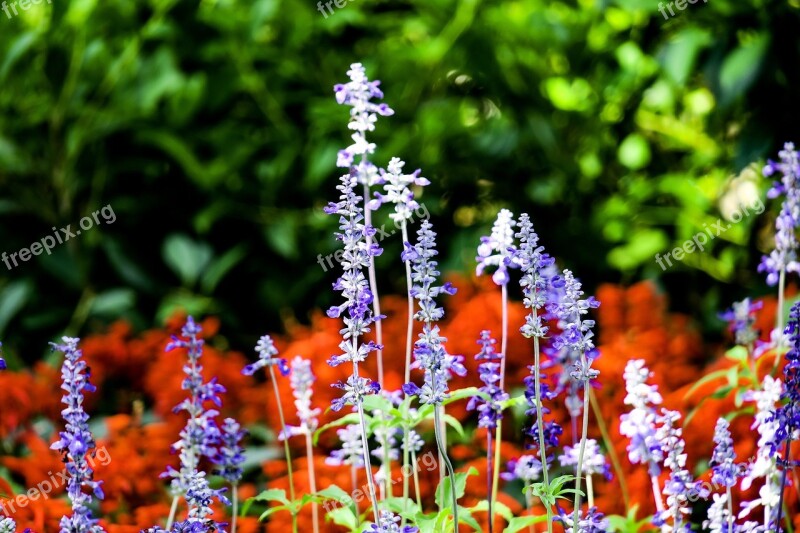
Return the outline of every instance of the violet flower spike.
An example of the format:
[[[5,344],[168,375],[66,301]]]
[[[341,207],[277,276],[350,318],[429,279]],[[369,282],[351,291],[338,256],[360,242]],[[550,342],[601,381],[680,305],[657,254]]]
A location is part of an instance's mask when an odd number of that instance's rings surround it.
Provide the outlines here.
[[[258,341],[255,349],[259,356],[259,360],[254,363],[246,365],[242,371],[242,374],[250,376],[260,369],[272,366],[277,367],[281,375],[285,376],[289,374],[290,370],[288,365],[286,359],[278,358],[278,351],[272,339],[269,335],[263,335]]]
[[[395,156],[390,161],[385,171],[381,170],[381,180],[384,185],[384,193],[374,192],[375,198],[368,202],[367,209],[377,210],[381,205],[390,204],[394,205],[394,212],[388,215],[396,225],[406,223],[413,219],[414,211],[420,208],[420,204],[416,201],[414,193],[409,187],[414,186],[425,186],[430,184],[429,180],[419,176],[421,170],[417,170],[410,174],[403,174],[403,169],[405,162]]]
[[[167,352],[177,348],[187,349],[188,363],[182,367],[186,376],[182,383],[182,389],[188,392],[189,396],[172,410],[176,412],[185,411],[188,415],[187,422],[180,434],[180,438],[171,448],[179,453],[180,469],[176,470],[170,466],[161,476],[172,478],[171,487],[173,502],[167,524],[167,529],[171,528],[174,521],[178,498],[183,495],[188,501],[188,491],[198,474],[201,458],[206,457],[213,460],[217,454],[217,446],[220,441],[221,434],[214,419],[219,413],[214,409],[206,409],[204,404],[208,400],[218,407],[222,405],[219,395],[225,392],[225,388],[216,382],[216,378],[212,378],[209,382],[204,382],[200,360],[204,343],[198,336],[202,330],[190,315],[181,331],[181,338],[173,337],[166,347]]]
[[[508,268],[514,268],[518,266],[515,261],[514,230],[516,223],[513,218],[513,213],[506,209],[501,209],[493,226],[491,233],[488,237],[481,237],[481,242],[478,247],[476,260],[478,264],[476,268],[476,275],[480,276],[487,267],[497,268],[492,277],[494,283],[501,286],[507,284],[510,279]]]
[[[349,128],[354,131],[352,136],[353,144],[338,153],[337,166],[344,168],[352,166],[356,155],[368,155],[374,153],[375,145],[366,141],[366,133],[374,130],[378,115],[385,116],[391,116],[395,112],[386,104],[373,103],[372,99],[383,99],[383,93],[379,90],[380,80],[371,81],[367,78],[365,69],[361,63],[353,63],[347,73],[350,81],[344,84],[338,84],[334,86],[336,101],[341,105],[351,106]]]
[[[294,402],[298,419],[300,423],[296,426],[287,425],[285,433],[281,431],[280,439],[304,435],[313,435],[319,424],[318,417],[321,412],[320,408],[312,408],[311,401],[313,392],[312,386],[316,378],[311,370],[311,361],[297,355],[291,362],[291,371],[290,383],[295,400]]]
[[[79,339],[64,336],[61,344],[51,343],[52,347],[65,355],[61,370],[62,378],[62,388],[65,392],[61,402],[67,406],[61,412],[66,423],[65,430],[59,433],[60,439],[52,444],[51,449],[62,452],[68,478],[67,483],[67,492],[72,505],[72,515],[62,517],[60,521],[60,533],[103,533],[104,529],[99,524],[97,519],[93,518],[89,507],[94,497],[103,500],[102,482],[94,480],[94,475],[86,456],[97,446],[88,425],[89,415],[83,410],[84,392],[93,392],[97,389],[90,383],[90,371],[86,363],[82,358],[82,352],[78,347]],[[89,489],[89,493],[84,492],[84,488]]]
[[[418,533],[419,529],[412,525],[401,526],[399,523],[401,522],[401,518],[390,511],[384,509],[381,513],[381,525],[374,524],[370,524],[367,528],[363,530],[363,533]]]
[[[757,341],[759,337],[758,332],[753,327],[756,320],[756,314],[763,306],[763,301],[752,302],[749,297],[743,300],[732,304],[732,308],[720,314],[720,318],[729,322],[731,331],[734,333],[736,343],[741,346],[752,347]]]
[[[502,411],[501,402],[508,400],[508,394],[498,387],[500,377],[499,373],[502,354],[495,352],[496,340],[491,337],[490,331],[484,329],[481,333],[481,338],[477,341],[481,348],[480,352],[474,358],[481,362],[478,367],[481,381],[485,384],[479,390],[486,395],[488,399],[479,395],[473,396],[467,404],[467,410],[477,410],[479,414],[478,426],[492,430],[497,427],[497,421],[502,418]]]
[[[780,162],[769,161],[763,170],[764,177],[769,177],[777,173],[781,174],[780,181],[774,183],[772,188],[767,193],[768,198],[775,198],[785,194],[780,213],[776,220],[775,249],[768,255],[763,256],[757,271],[767,273],[767,284],[772,285],[779,283],[780,272],[800,272],[800,264],[797,260],[798,241],[795,235],[795,230],[800,223],[800,163],[793,143],[786,143],[783,150],[779,152]]]

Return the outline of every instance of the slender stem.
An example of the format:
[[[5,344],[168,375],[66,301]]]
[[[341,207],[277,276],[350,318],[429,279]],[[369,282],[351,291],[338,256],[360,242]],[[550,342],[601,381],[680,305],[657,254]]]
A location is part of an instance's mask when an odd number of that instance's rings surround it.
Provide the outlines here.
[[[651,484],[654,496],[655,505],[658,512],[661,513],[665,510],[659,481],[657,476],[651,476]]]
[[[785,298],[784,294],[785,290],[785,268],[782,268],[779,275],[778,302],[776,312],[776,328],[778,335],[775,347],[779,350],[782,348],[783,342],[783,310]],[[773,367],[773,371],[777,370],[781,359],[780,353],[776,353],[775,359]]]
[[[316,484],[315,468],[314,461],[311,434],[310,432],[306,432],[305,437],[308,467],[309,487],[311,494],[316,494],[317,491]],[[319,513],[317,501],[313,500],[312,501],[313,533],[319,533]]]
[[[274,370],[274,365],[269,364],[268,367],[271,380],[276,398],[282,434],[286,437],[287,436],[285,420],[283,411],[281,398]],[[288,481],[289,481],[290,501],[295,502],[295,491],[294,487],[292,462],[288,439],[283,439],[285,457],[286,457]],[[292,520],[292,529],[293,533],[297,533],[297,517],[295,512],[291,512]]]
[[[370,255],[368,269],[368,273],[370,289],[373,297],[373,313],[376,318],[375,324],[376,338],[376,342],[379,347],[376,354],[377,358],[378,381],[383,391],[384,387],[383,350],[382,322],[379,318],[381,314],[375,267],[374,257]],[[366,226],[372,226],[372,221],[371,210],[367,205],[370,195],[370,186],[365,182],[363,186],[364,194],[364,221]],[[366,247],[369,249],[372,243],[372,235],[366,235]]]
[[[441,442],[442,446],[439,450],[439,458],[440,464],[443,464],[445,459],[445,452],[441,452],[447,449],[447,438],[446,427],[445,422],[443,418],[439,418],[436,423],[440,432]],[[444,474],[445,470],[440,468],[440,483],[444,478]],[[435,411],[439,410],[444,411],[444,406],[435,406]]]
[[[590,388],[590,402],[595,416],[597,420],[597,424],[607,448],[609,456],[615,471],[619,483],[624,504],[626,509],[631,509],[628,488],[619,458],[609,433],[608,428],[604,419],[597,400],[593,390]]]
[[[499,386],[500,390],[504,390],[506,368],[508,333],[508,291],[507,284],[503,284],[501,290],[501,348],[500,377]],[[492,486],[490,522],[494,521],[493,511],[496,507],[497,496],[499,488],[499,476],[501,457],[502,431],[502,417],[497,422],[496,431],[495,446],[494,463],[492,467],[492,477],[493,481]]]
[[[366,419],[362,402],[358,400],[357,406],[363,443],[363,454],[367,481],[370,499],[373,509],[373,513],[376,524],[380,530],[381,524],[379,514],[378,501],[376,495],[376,490],[373,477],[371,463],[368,441],[368,437]],[[357,378],[359,378],[358,362],[353,361],[353,375]],[[353,353],[358,353],[357,338],[353,338]]]
[[[579,522],[581,499],[582,464],[584,458],[589,419],[589,391],[590,385],[588,379],[585,379],[584,386],[583,419],[579,453],[576,469],[576,484],[575,505],[573,517],[573,523],[576,529]],[[582,368],[586,369],[588,365],[585,353],[581,353],[581,358]]]
[[[732,500],[731,489],[728,485],[726,488],[727,499],[728,515],[727,523],[728,521],[728,527],[727,531],[731,532],[734,531],[733,526],[733,507]]]
[[[541,394],[541,383],[540,350],[539,337],[534,335],[534,380],[537,418],[537,431],[538,435],[540,459],[542,466],[542,474],[545,487],[549,487],[549,477],[544,434],[543,409]],[[542,501],[545,506],[548,517],[547,523],[548,533],[552,533],[553,529],[551,517],[551,508],[546,502]],[[538,310],[535,306],[532,309],[534,323],[536,322]]]
[[[492,470],[490,466],[492,463],[492,432],[490,428],[487,428],[487,493],[488,505],[489,527],[489,533],[493,533],[494,520],[494,516],[492,500],[493,490],[493,481]]]
[[[351,475],[352,491],[354,494],[357,489],[358,491],[357,474],[356,465],[351,463]],[[355,499],[351,499],[355,508],[356,524],[357,527],[360,526],[360,511],[358,507],[358,503]]]
[[[401,469],[401,473],[403,477],[403,512],[401,515],[401,530],[405,526],[406,520],[405,516],[407,509],[407,504],[409,497],[410,484],[407,465],[409,465],[409,433],[410,431],[409,424],[404,421],[403,424],[403,465]]]
[[[175,517],[177,510],[178,503],[179,499],[179,495],[175,495],[172,502],[169,516],[167,521],[166,528],[169,531],[172,527]]]
[[[791,449],[790,447],[791,439],[787,439],[784,452],[785,460],[784,459],[785,464],[782,471],[780,493],[778,505],[778,514],[775,526],[779,529],[782,517],[784,497],[787,479],[787,473],[791,463],[790,456]]]
[[[238,485],[234,483],[232,486],[232,516],[231,533],[236,533],[237,528],[238,508]]]
[[[456,489],[456,482],[453,468],[442,442],[440,418],[439,410],[435,406],[434,411],[434,426],[437,445],[441,456],[445,464],[450,480],[451,496],[452,500],[454,524],[454,532],[457,533],[459,525],[458,514],[458,509]],[[435,382],[435,374],[431,379]]]
[[[407,260],[405,263],[407,289],[407,302],[408,308],[406,341],[405,364],[404,383],[410,383],[411,359],[413,344],[414,308],[414,299],[410,292],[413,286],[411,269],[411,262]],[[403,243],[408,242],[408,229],[405,219],[402,223],[401,228]]]
[[[411,451],[412,461],[414,466],[413,469],[413,475],[415,491],[415,496],[418,506],[420,510],[422,509],[421,494],[419,478],[418,471],[418,464],[416,455],[416,451],[412,449]]]
[[[525,495],[526,511],[531,511],[533,507],[533,503],[532,490],[530,486],[528,486],[525,491]],[[534,528],[533,524],[529,524],[529,533],[534,533]],[[548,523],[551,523],[550,517],[548,515]]]

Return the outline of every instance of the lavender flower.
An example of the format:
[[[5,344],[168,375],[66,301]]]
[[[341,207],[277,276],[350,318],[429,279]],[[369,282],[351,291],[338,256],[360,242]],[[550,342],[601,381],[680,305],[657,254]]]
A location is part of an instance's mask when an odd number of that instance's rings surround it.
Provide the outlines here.
[[[447,383],[450,378],[450,371],[460,374],[465,372],[460,356],[452,356],[446,353],[444,346],[445,338],[439,335],[439,328],[434,323],[443,317],[444,310],[436,306],[435,298],[442,294],[455,294],[455,289],[449,282],[441,286],[434,285],[439,275],[437,268],[438,264],[433,258],[437,255],[435,239],[436,235],[429,221],[424,220],[418,232],[418,243],[413,246],[407,242],[403,260],[410,260],[412,264],[414,285],[410,292],[419,302],[419,311],[413,316],[419,321],[423,322],[423,329],[414,347],[415,366],[424,370],[424,383],[421,388],[413,383],[404,384],[403,390],[406,394],[419,396],[421,403],[440,404],[447,398]]]
[[[0,358],[0,370],[4,370],[7,369],[7,364],[5,360],[1,355]],[[3,350],[2,349],[2,343],[0,343],[0,350]],[[0,533],[2,533],[2,530],[0,530]],[[1,522],[0,522],[1,525],[3,523]],[[13,519],[12,522],[13,524]]]
[[[681,417],[680,412],[663,409],[658,421],[660,425],[656,433],[656,437],[661,446],[661,450],[664,455],[664,465],[670,472],[670,477],[666,482],[662,493],[667,496],[667,507],[662,513],[657,513],[654,519],[654,524],[663,527],[671,517],[673,531],[691,531],[690,524],[686,518],[690,511],[688,503],[698,498],[708,498],[709,490],[703,488],[702,483],[695,481],[686,467],[685,443],[682,437],[682,429],[676,425]]]
[[[538,236],[534,231],[533,226],[528,214],[524,213],[519,216],[519,231],[514,235],[520,241],[519,248],[514,254],[514,260],[520,267],[522,274],[520,285],[523,291],[525,307],[532,311],[526,317],[526,324],[520,328],[521,333],[527,338],[537,337],[541,339],[546,336],[548,329],[542,322],[543,313],[538,313],[543,310],[547,301],[547,292],[550,285],[559,283],[560,279],[549,272],[549,268],[554,264],[554,259],[544,252],[544,247],[538,245]]]
[[[510,279],[508,269],[517,267],[514,259],[515,253],[513,228],[517,225],[513,218],[513,213],[505,208],[499,212],[489,237],[481,237],[481,243],[478,247],[476,260],[478,264],[476,270],[476,275],[481,275],[487,267],[496,267],[497,269],[491,278],[498,285],[506,285]]]
[[[779,423],[773,415],[776,405],[780,400],[783,389],[782,382],[766,374],[762,383],[760,390],[748,392],[743,399],[747,401],[753,401],[756,405],[756,411],[753,424],[750,429],[756,429],[759,435],[758,444],[755,460],[750,465],[741,482],[741,490],[748,490],[754,481],[761,478],[766,478],[759,492],[759,499],[741,502],[742,510],[738,517],[746,517],[756,506],[763,505],[769,521],[770,509],[775,509],[778,504],[780,496],[780,478],[776,468],[776,459],[772,456],[770,443],[774,442]]]
[[[294,402],[300,424],[296,426],[286,425],[286,434],[282,431],[279,438],[284,438],[303,435],[312,435],[318,426],[317,416],[321,413],[320,409],[311,407],[311,398],[313,393],[312,386],[316,379],[311,370],[311,361],[297,355],[291,362],[291,373],[290,384],[295,398]]]
[[[206,409],[204,404],[208,401],[218,407],[222,405],[219,395],[225,392],[225,388],[216,382],[216,378],[212,378],[209,382],[204,382],[200,362],[204,341],[198,338],[201,329],[190,315],[181,331],[181,338],[173,336],[172,340],[166,347],[167,352],[180,348],[187,350],[188,362],[183,368],[186,375],[182,383],[182,389],[188,392],[189,396],[172,410],[177,413],[184,410],[188,415],[187,422],[180,434],[180,438],[171,448],[179,453],[180,471],[169,466],[162,476],[172,478],[171,487],[174,498],[183,494],[189,502],[188,491],[197,483],[196,479],[199,471],[199,464],[202,457],[213,459],[217,456],[217,445],[220,441],[221,435],[214,418],[220,413],[215,409]]]
[[[61,411],[66,424],[65,431],[59,433],[60,439],[51,445],[51,449],[61,451],[69,478],[67,482],[67,491],[72,504],[73,513],[71,517],[63,516],[60,522],[61,533],[100,533],[104,531],[93,516],[89,507],[92,501],[92,494],[99,499],[103,499],[102,482],[94,481],[92,469],[85,456],[95,448],[95,442],[88,425],[89,416],[83,409],[84,392],[95,392],[95,388],[90,382],[90,370],[82,358],[82,352],[77,347],[79,338],[62,337],[63,344],[51,343],[53,348],[63,353],[65,357],[62,366],[62,388],[65,392],[62,401],[67,407]],[[83,488],[88,488],[90,493],[84,492]]]
[[[586,320],[582,318],[589,310],[599,306],[599,302],[592,297],[581,299],[583,293],[580,282],[575,278],[570,270],[564,270],[564,289],[563,298],[556,304],[550,304],[550,310],[558,319],[558,323],[561,333],[554,338],[553,347],[557,352],[557,360],[564,369],[559,378],[556,393],[567,391],[566,404],[571,416],[576,419],[582,413],[582,403],[580,395],[584,382],[595,380],[600,372],[591,368],[591,364],[598,354],[594,346],[592,329],[596,323],[592,320]]]
[[[416,533],[420,530],[416,527],[410,525],[401,527],[398,523],[402,520],[389,510],[381,510],[381,525],[372,524],[367,528],[363,530],[363,533]]]
[[[752,328],[755,323],[755,313],[762,308],[764,302],[752,302],[748,297],[741,301],[733,304],[731,309],[721,314],[720,318],[730,322],[730,328],[734,333],[736,343],[743,346],[749,346],[755,343],[758,339],[758,332]]]
[[[420,207],[413,193],[409,187],[414,185],[424,186],[430,183],[427,179],[419,176],[421,170],[417,170],[410,174],[403,174],[404,162],[396,157],[390,160],[386,171],[381,171],[381,182],[385,184],[385,195],[378,192],[374,193],[375,198],[368,203],[368,209],[376,210],[383,204],[394,204],[394,212],[388,216],[397,224],[413,219],[413,212]]]
[[[364,66],[359,63],[353,63],[347,73],[350,81],[344,84],[338,84],[334,86],[336,101],[341,105],[347,105],[352,107],[350,113],[351,119],[347,127],[355,132],[352,134],[353,144],[346,149],[339,152],[337,166],[345,168],[353,165],[355,156],[360,155],[365,156],[374,152],[375,145],[366,141],[366,132],[374,130],[378,115],[385,116],[390,116],[395,112],[386,104],[375,104],[372,99],[383,99],[383,93],[379,90],[380,81],[371,81],[367,78]]]
[[[500,474],[500,477],[507,481],[511,481],[515,479],[521,480],[525,486],[528,486],[542,475],[542,463],[535,455],[525,455],[515,459],[510,460],[507,465],[507,471]]]
[[[243,375],[252,375],[259,369],[271,366],[276,366],[281,374],[285,376],[289,374],[289,368],[286,359],[277,358],[278,352],[270,335],[263,335],[256,344],[256,350],[259,355],[259,359],[255,363],[246,365],[242,371]]]
[[[605,457],[600,449],[599,445],[595,439],[587,439],[584,454],[582,466],[582,471],[587,475],[600,474],[610,481],[611,475],[610,469]],[[559,456],[559,460],[562,467],[570,467],[574,469],[577,466],[579,454],[579,446],[565,446],[563,454]]]
[[[243,472],[242,465],[245,459],[244,450],[241,445],[241,441],[247,433],[233,418],[226,418],[221,428],[220,443],[217,454],[214,459],[215,463],[222,467],[218,472],[222,477],[232,485],[236,485],[241,479]]]
[[[707,529],[710,533],[733,533],[733,531],[729,531],[728,524],[730,517],[728,505],[728,493],[721,494],[712,494],[713,502],[708,511],[707,516],[707,520],[703,520],[703,528]],[[734,526],[734,531],[738,531],[738,527]]]
[[[359,425],[352,424],[337,430],[337,434],[342,444],[341,449],[333,450],[328,458],[326,458],[325,463],[332,466],[350,465],[356,467],[364,467],[364,444]]]
[[[713,452],[710,464],[713,471],[712,482],[718,485],[728,488],[736,486],[737,480],[740,476],[741,470],[735,463],[736,455],[733,448],[733,442],[729,428],[729,422],[723,418],[719,418],[716,425],[713,439],[716,445]]]
[[[768,198],[775,198],[785,194],[780,213],[776,220],[775,249],[767,256],[763,256],[762,261],[758,267],[758,272],[767,272],[767,283],[772,286],[778,283],[781,272],[800,272],[800,264],[797,260],[798,241],[795,235],[795,230],[800,222],[800,165],[794,144],[786,143],[783,150],[779,152],[780,162],[769,161],[763,171],[764,177],[769,177],[777,172],[781,172],[781,181],[774,183],[768,194]]]
[[[210,488],[205,472],[195,471],[191,475],[187,489],[186,496],[186,500],[189,508],[187,522],[196,523],[208,524],[210,521],[209,517],[214,513],[211,507],[213,499],[217,499],[227,506],[231,504],[224,495],[225,489],[221,489],[215,490]]]
[[[563,509],[559,509],[559,516],[558,520],[564,524],[565,529],[565,533],[605,533],[610,530],[608,519],[605,519],[603,513],[599,512],[596,507],[591,507],[584,517],[582,510],[579,512],[578,527],[574,528],[574,518],[572,514],[564,512]]]
[[[508,395],[498,386],[500,379],[500,365],[498,361],[502,358],[502,354],[496,353],[495,348],[496,340],[492,338],[489,330],[483,330],[478,343],[481,347],[480,352],[474,358],[479,361],[485,361],[478,365],[480,378],[485,385],[479,389],[489,398],[478,395],[472,397],[468,403],[467,410],[477,409],[479,413],[479,421],[478,426],[492,430],[497,427],[497,421],[502,418],[502,402],[508,399]]]
[[[786,362],[784,369],[784,389],[780,399],[785,403],[776,409],[775,416],[777,423],[774,439],[771,445],[773,456],[781,446],[795,439],[795,434],[800,428],[800,303],[795,303],[790,312],[790,317],[786,332],[790,335],[791,349],[785,354]],[[786,463],[786,457],[777,460],[779,464],[785,467],[792,467]]]
[[[620,416],[620,433],[630,439],[627,449],[629,459],[632,464],[647,464],[650,477],[656,477],[660,475],[664,455],[656,434],[656,428],[657,418],[656,407],[662,404],[662,398],[658,391],[657,386],[647,384],[647,379],[652,375],[645,365],[645,360],[630,360],[626,365],[624,373],[627,394],[624,400],[624,404],[632,406],[632,410]]]

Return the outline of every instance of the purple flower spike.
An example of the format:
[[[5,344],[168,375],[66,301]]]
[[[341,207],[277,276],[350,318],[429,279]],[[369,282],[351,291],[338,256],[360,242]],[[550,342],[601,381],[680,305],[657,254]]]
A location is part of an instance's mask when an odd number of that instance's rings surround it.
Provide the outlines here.
[[[401,518],[390,511],[386,510],[382,510],[380,516],[381,525],[370,524],[370,526],[363,530],[363,533],[418,533],[419,529],[413,525],[409,525],[401,527],[398,523],[401,521]]]
[[[252,364],[246,365],[241,372],[245,375],[252,375],[261,368],[272,366],[276,366],[281,374],[285,376],[289,374],[290,370],[286,360],[287,359],[277,358],[278,352],[270,335],[264,335],[258,341],[255,349],[259,356],[259,360]]]
[[[394,212],[388,216],[397,224],[412,219],[414,211],[421,206],[416,200],[414,194],[409,187],[416,185],[424,186],[430,183],[427,179],[419,176],[421,171],[417,170],[411,174],[403,174],[404,162],[396,157],[390,160],[386,171],[381,171],[382,181],[385,185],[385,194],[375,192],[375,199],[369,202],[368,208],[374,210],[383,204],[394,204]]]
[[[294,402],[300,424],[296,426],[286,426],[286,434],[281,433],[280,438],[304,435],[313,435],[317,428],[319,423],[317,418],[321,411],[317,408],[312,408],[311,404],[312,392],[312,386],[316,378],[311,370],[311,361],[296,355],[291,364],[292,372],[290,380],[291,387],[295,398]]]
[[[102,482],[95,480],[92,469],[85,456],[95,448],[95,441],[88,424],[89,416],[83,409],[84,393],[97,390],[90,382],[90,372],[86,362],[82,360],[82,352],[78,348],[79,338],[62,337],[62,344],[51,343],[54,349],[64,353],[64,361],[62,365],[62,388],[65,392],[62,401],[67,407],[61,412],[66,424],[65,431],[59,433],[60,439],[51,445],[51,449],[61,451],[69,478],[67,482],[67,492],[72,504],[73,516],[63,516],[60,522],[61,533],[103,533],[103,529],[93,517],[89,506],[94,498],[103,499]]]
[[[763,306],[763,301],[753,302],[748,298],[734,303],[731,309],[719,314],[720,318],[729,322],[731,331],[734,333],[737,344],[744,346],[753,345],[758,339],[758,331],[753,329],[756,319],[756,314]]]
[[[241,442],[247,433],[233,418],[226,418],[221,428],[220,444],[218,452],[214,459],[214,463],[221,466],[218,472],[222,477],[232,485],[236,485],[241,479],[243,472],[242,468],[245,458]]]
[[[502,355],[495,351],[496,340],[492,338],[489,330],[485,330],[480,333],[482,337],[477,341],[481,348],[480,352],[475,356],[476,360],[483,361],[479,366],[480,379],[485,384],[479,390],[489,396],[489,400],[481,396],[473,396],[468,403],[467,410],[477,409],[479,413],[479,426],[492,430],[497,427],[497,421],[502,418],[502,411],[501,402],[508,400],[508,394],[499,388],[500,376],[500,362]]]
[[[513,213],[505,208],[499,212],[489,237],[481,237],[481,242],[478,247],[476,260],[478,264],[476,268],[476,274],[480,276],[487,267],[496,267],[497,269],[491,278],[498,285],[506,285],[510,279],[508,272],[508,268],[514,268],[518,266],[514,259],[516,251],[514,244],[514,228],[516,224],[513,218]]]
[[[767,273],[767,283],[772,286],[778,283],[781,271],[788,272],[800,272],[800,264],[797,260],[797,253],[798,243],[795,233],[796,228],[800,225],[800,163],[793,143],[786,143],[783,150],[779,152],[780,162],[770,161],[763,171],[765,178],[777,173],[781,173],[781,181],[774,183],[768,194],[768,198],[775,198],[785,194],[780,213],[776,220],[775,249],[768,255],[763,256],[757,271]]]

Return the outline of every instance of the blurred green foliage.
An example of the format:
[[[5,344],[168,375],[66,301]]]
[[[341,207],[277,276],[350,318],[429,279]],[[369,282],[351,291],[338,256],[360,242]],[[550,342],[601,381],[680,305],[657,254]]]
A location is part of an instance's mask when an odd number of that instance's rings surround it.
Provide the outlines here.
[[[0,266],[0,334],[14,349],[38,351],[48,337],[65,330],[72,335],[122,315],[142,326],[178,307],[221,316],[230,334],[251,339],[332,300],[326,289],[336,276],[320,268],[315,257],[335,251],[334,220],[320,209],[335,194],[335,152],[348,143],[347,110],[335,104],[331,85],[344,80],[349,63],[362,60],[371,77],[380,79],[395,116],[381,120],[374,135],[379,165],[398,155],[433,182],[422,198],[445,242],[446,267],[471,271],[478,234],[485,233],[498,207],[530,211],[547,248],[589,283],[660,276],[680,305],[708,311],[733,299],[726,293],[761,285],[754,271],[759,250],[769,246],[769,214],[749,217],[664,274],[652,257],[681,243],[766,186],[754,163],[775,152],[783,141],[797,138],[800,36],[799,0],[710,0],[689,5],[665,21],[655,0],[494,0],[354,1],[324,17],[310,0],[52,0],[0,20],[0,206],[2,249],[10,254],[105,205],[112,205],[118,218],[10,271]],[[402,288],[399,238],[393,238],[379,264],[384,291]]]

